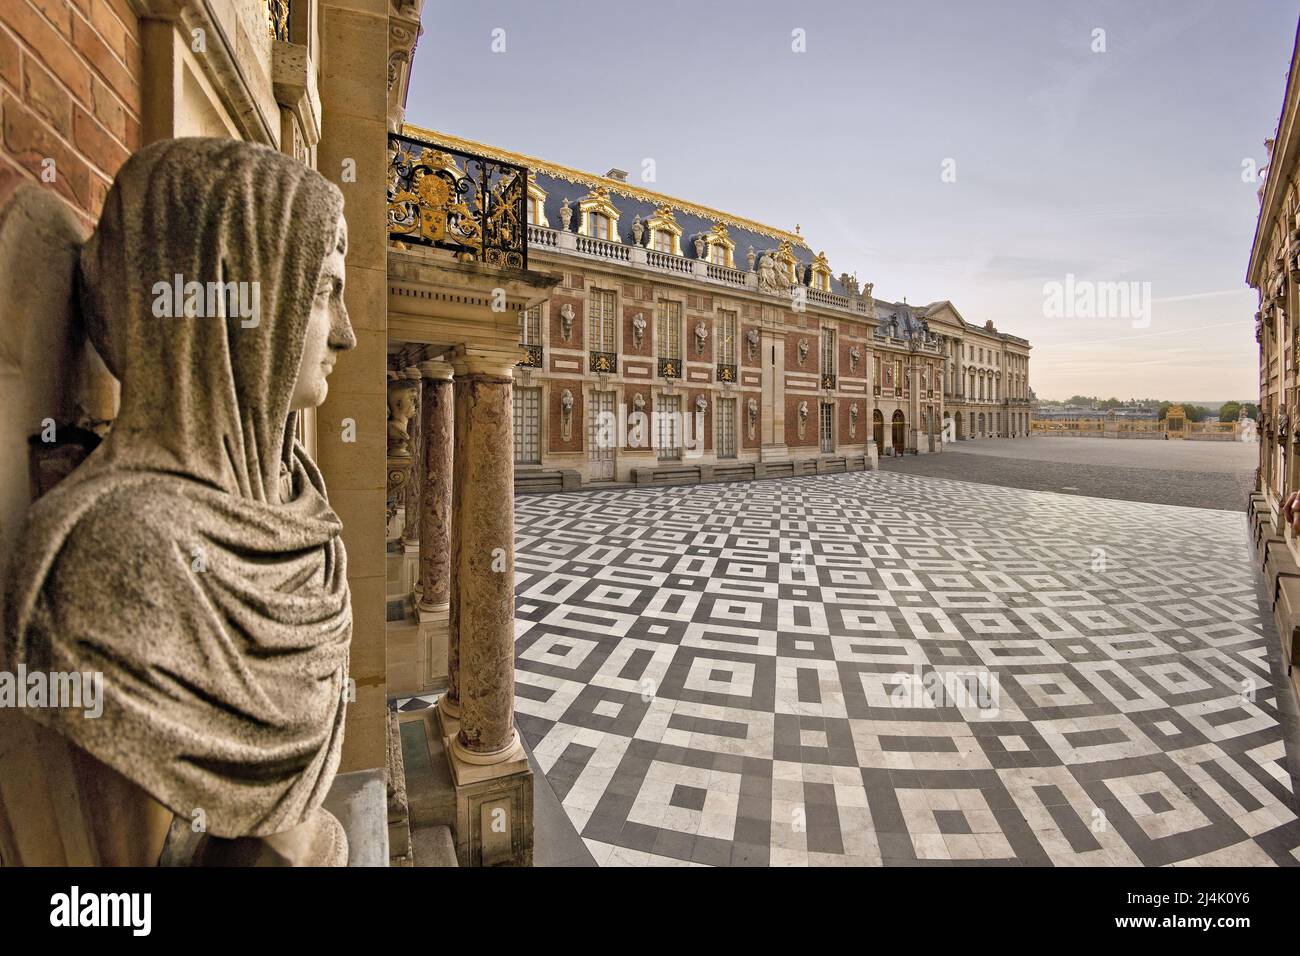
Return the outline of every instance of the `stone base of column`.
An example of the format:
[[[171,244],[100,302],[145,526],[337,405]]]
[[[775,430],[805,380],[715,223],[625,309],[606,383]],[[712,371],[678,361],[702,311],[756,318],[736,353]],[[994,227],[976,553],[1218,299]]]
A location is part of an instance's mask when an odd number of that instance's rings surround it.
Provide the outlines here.
[[[487,765],[466,761],[454,737],[460,726],[458,721],[444,718],[444,730],[455,728],[452,733],[444,738],[444,746],[456,794],[456,851],[459,866],[532,866],[534,831],[533,804],[533,775],[525,750],[517,738],[497,762]]]
[[[422,598],[417,597],[415,607],[418,619],[421,624],[447,620],[450,606],[449,602],[438,604],[426,604]]]

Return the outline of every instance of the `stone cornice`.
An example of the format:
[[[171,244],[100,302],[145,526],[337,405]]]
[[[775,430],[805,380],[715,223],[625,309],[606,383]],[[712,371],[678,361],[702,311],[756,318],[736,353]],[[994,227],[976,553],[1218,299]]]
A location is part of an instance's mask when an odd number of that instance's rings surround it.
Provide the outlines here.
[[[218,18],[214,15],[208,0],[128,0],[139,18],[161,20],[180,24],[182,31],[189,35],[200,29],[207,38],[205,53],[197,59],[241,134],[248,140],[274,146],[279,144],[279,116],[269,117],[264,114],[246,76],[232,52],[235,48],[231,37],[227,36]],[[269,33],[266,37],[269,49],[270,40]]]

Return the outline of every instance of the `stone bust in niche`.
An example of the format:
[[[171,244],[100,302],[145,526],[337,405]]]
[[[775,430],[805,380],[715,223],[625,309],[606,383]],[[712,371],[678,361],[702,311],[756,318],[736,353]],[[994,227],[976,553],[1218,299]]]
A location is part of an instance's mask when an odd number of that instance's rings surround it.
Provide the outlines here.
[[[102,714],[95,718],[70,708],[31,709],[26,714],[74,743],[82,788],[104,800],[88,811],[116,813],[142,862],[156,860],[171,819],[203,822],[207,833],[195,862],[207,864],[337,865],[348,859],[343,827],[321,806],[336,773],[341,753],[352,620],[340,521],[328,503],[321,473],[295,436],[297,412],[323,403],[337,354],[356,345],[343,298],[347,233],[341,192],[316,172],[273,149],[232,140],[189,138],[158,142],[134,154],[121,168],[105,200],[103,217],[81,251],[76,287],[85,334],[121,385],[121,407],[103,444],[63,482],[32,505],[19,535],[7,584],[5,661],[35,671],[103,674]]]
[[[395,378],[388,381],[388,400],[389,412],[387,442],[387,454],[391,457],[410,457],[412,453],[409,430],[409,421],[417,414],[419,381],[403,378]]]

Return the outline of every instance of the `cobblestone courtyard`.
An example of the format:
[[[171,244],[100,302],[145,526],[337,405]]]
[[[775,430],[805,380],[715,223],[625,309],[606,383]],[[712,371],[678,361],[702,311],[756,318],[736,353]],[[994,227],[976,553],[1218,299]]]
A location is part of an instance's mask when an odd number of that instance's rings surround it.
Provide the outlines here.
[[[979,452],[921,456],[880,472],[739,484],[530,496],[517,499],[517,704],[519,725],[565,814],[597,864],[826,865],[1008,864],[1113,865],[1300,864],[1293,772],[1283,739],[1291,705],[1275,696],[1276,638],[1260,613],[1242,514],[1080,496],[1103,486],[1072,478],[1080,495],[1021,490],[900,473],[913,467],[998,465],[984,442]],[[1232,471],[1211,471],[1188,458],[1183,472],[1234,479]]]

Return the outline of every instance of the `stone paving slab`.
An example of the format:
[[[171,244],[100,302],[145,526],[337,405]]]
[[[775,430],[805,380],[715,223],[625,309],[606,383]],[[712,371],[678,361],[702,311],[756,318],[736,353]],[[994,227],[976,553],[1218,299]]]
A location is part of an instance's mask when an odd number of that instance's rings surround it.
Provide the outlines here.
[[[555,494],[517,499],[517,719],[541,769],[598,865],[1300,865],[1294,770],[1283,737],[1276,678],[1274,638],[1260,613],[1242,514],[1035,492],[886,471],[723,485]]]
[[[1258,451],[1257,444],[1233,442],[1150,441],[1109,439],[1036,437],[1028,439],[986,439],[948,444],[942,453],[881,459],[882,470],[1034,490],[1240,512],[1253,485]]]

